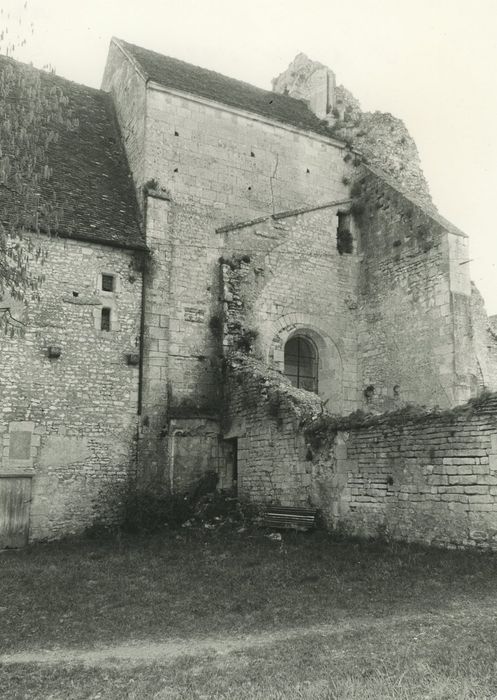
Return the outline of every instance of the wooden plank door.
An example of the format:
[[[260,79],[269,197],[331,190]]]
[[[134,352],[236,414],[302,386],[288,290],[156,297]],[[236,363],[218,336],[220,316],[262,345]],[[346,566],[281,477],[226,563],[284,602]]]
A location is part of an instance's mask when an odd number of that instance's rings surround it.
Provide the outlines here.
[[[28,543],[31,490],[31,476],[0,475],[0,549],[23,547]]]

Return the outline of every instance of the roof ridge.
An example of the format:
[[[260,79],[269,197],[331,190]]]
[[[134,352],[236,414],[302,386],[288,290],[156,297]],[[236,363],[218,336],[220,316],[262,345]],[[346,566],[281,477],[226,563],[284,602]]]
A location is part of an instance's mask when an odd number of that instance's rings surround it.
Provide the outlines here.
[[[184,65],[185,66],[192,67],[238,83],[259,91],[274,95],[278,94],[269,89],[262,88],[253,84],[235,77],[227,75],[218,71],[191,62],[158,52],[154,50],[146,48],[136,44],[133,44],[117,37],[114,38],[125,47],[130,47],[139,49],[155,55]],[[302,102],[302,100],[286,95],[285,98]]]
[[[198,96],[230,107],[248,112],[310,132],[329,138],[338,143],[342,142],[332,132],[328,123],[314,114],[305,100],[272,91],[210,69],[133,44],[114,36],[113,41],[138,67],[147,79],[172,90]]]

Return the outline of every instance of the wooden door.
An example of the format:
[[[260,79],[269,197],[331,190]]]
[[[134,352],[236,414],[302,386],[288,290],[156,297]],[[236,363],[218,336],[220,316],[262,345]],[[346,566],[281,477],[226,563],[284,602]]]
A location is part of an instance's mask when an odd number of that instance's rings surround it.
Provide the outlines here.
[[[31,490],[31,476],[0,475],[0,549],[23,547],[28,543]]]

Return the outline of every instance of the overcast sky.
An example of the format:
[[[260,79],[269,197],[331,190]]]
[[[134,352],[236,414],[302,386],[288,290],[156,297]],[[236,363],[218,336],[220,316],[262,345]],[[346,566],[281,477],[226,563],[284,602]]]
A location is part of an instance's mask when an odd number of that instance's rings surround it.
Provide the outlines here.
[[[149,3],[131,0],[29,0],[25,16],[34,23],[35,33],[18,57],[40,66],[51,63],[59,75],[96,87],[100,85],[111,35],[269,89],[271,78],[283,71],[299,51],[335,70],[337,80],[353,92],[365,110],[387,111],[403,119],[418,145],[423,167],[439,212],[470,235],[471,275],[484,295],[489,313],[497,315],[497,240],[494,208],[497,202],[497,0],[305,0],[155,0]],[[18,13],[25,0],[0,0],[4,12]]]

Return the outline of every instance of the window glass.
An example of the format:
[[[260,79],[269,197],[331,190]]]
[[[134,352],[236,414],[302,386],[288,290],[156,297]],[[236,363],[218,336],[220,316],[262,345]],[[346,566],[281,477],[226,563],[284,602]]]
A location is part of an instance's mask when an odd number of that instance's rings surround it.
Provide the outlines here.
[[[294,386],[317,393],[318,389],[318,363],[317,352],[313,344],[302,336],[297,336],[290,339],[285,345],[284,358],[284,370],[285,374],[290,380]]]

